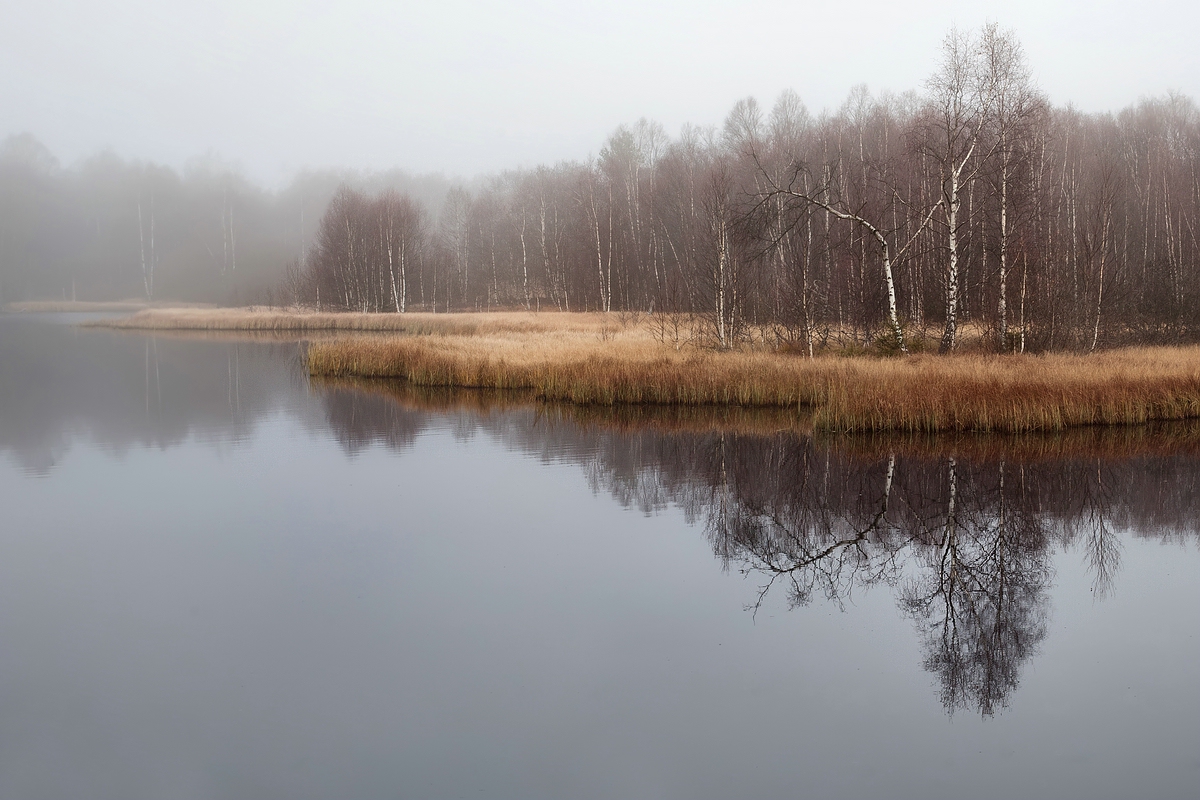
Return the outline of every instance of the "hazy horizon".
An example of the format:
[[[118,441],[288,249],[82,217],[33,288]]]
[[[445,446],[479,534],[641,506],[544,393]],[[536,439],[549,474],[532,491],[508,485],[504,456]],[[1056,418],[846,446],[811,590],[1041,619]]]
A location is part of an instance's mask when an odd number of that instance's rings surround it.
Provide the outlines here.
[[[437,7],[401,8],[375,3],[256,4],[249,9],[226,2],[160,8],[146,1],[101,8],[64,0],[10,9],[0,37],[0,139],[29,132],[68,167],[101,151],[182,169],[204,161],[230,166],[260,185],[277,189],[305,170],[342,169],[377,172],[395,169],[468,181],[485,174],[593,156],[616,127],[644,117],[660,122],[672,136],[686,123],[717,126],[738,99],[751,95],[768,105],[785,89],[794,89],[814,113],[837,110],[853,86],[865,83],[873,93],[919,91],[936,64],[941,40],[952,25],[970,29],[989,19],[1017,32],[1039,84],[1052,102],[1090,112],[1114,111],[1172,91],[1200,97],[1200,57],[1189,40],[1200,10],[1180,2],[1067,4],[927,3],[920,13],[872,0],[848,26],[841,8],[779,3],[612,3],[564,10],[550,3],[444,3]]]

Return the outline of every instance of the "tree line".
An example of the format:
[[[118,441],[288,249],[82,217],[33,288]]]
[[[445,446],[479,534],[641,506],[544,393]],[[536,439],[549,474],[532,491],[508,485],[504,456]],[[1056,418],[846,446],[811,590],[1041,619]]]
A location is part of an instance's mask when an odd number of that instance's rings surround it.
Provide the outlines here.
[[[341,184],[375,192],[399,187],[426,204],[439,204],[449,185],[441,176],[413,176],[399,172],[365,175],[331,171],[303,173],[276,192],[254,185],[232,167],[210,159],[194,162],[181,171],[157,164],[125,159],[105,152],[66,167],[33,135],[19,134],[0,142],[0,303],[46,299],[101,301],[133,299],[239,304],[276,302],[288,264],[302,260],[317,230],[319,219]]]
[[[955,348],[965,330],[1003,351],[1054,350],[1194,339],[1200,330],[1200,118],[1193,100],[1179,95],[1145,99],[1119,113],[1090,114],[1050,104],[1038,89],[1015,34],[989,24],[976,31],[951,31],[944,40],[937,69],[920,92],[874,95],[860,85],[835,113],[811,114],[794,92],[785,92],[768,111],[751,98],[738,102],[720,128],[687,126],[674,138],[646,119],[614,131],[594,159],[496,175],[475,188],[450,190],[436,214],[413,198],[344,187],[331,202],[302,265],[289,277],[287,294],[293,301],[361,311],[539,309],[687,314],[701,322],[708,341],[724,348],[756,336],[809,352],[832,343],[856,343],[902,350],[926,330],[943,351]]]

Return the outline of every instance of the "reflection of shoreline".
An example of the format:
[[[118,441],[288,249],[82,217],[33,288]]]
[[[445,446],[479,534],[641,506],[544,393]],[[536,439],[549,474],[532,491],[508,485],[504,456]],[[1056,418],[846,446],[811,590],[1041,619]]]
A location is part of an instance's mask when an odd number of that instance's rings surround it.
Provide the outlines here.
[[[703,531],[717,559],[760,580],[758,603],[769,593],[783,591],[793,607],[820,598],[839,606],[857,591],[879,585],[891,587],[901,612],[913,622],[922,645],[924,668],[938,676],[940,700],[949,713],[966,709],[989,717],[1006,707],[1020,684],[1021,673],[1048,635],[1054,551],[1072,549],[1084,554],[1096,599],[1111,592],[1120,569],[1123,532],[1175,542],[1191,541],[1200,530],[1200,425],[1153,425],[1136,429],[1088,428],[1038,436],[833,436],[777,425],[783,417],[754,409],[733,413],[727,407],[589,406],[540,403],[523,393],[419,387],[393,381],[313,380],[311,386],[321,395],[330,427],[350,451],[376,443],[405,450],[437,414],[449,417],[457,436],[486,432],[511,449],[581,466],[593,488],[646,513],[673,505]]]
[[[837,605],[859,587],[885,585],[918,630],[926,668],[938,676],[944,706],[990,714],[1004,707],[1018,686],[1021,672],[1046,636],[1054,552],[1070,548],[1086,557],[1097,597],[1114,587],[1128,535],[1194,544],[1200,526],[1200,422],[1122,428],[1076,428],[1062,433],[1016,436],[881,436],[816,434],[796,410],[726,406],[592,406],[536,402],[529,393],[418,387],[396,381],[308,380],[296,337],[243,339],[200,332],[176,336],[84,332],[67,325],[6,319],[0,342],[0,450],[30,474],[46,474],[80,436],[118,453],[134,445],[177,446],[199,431],[206,441],[228,442],[251,437],[258,423],[282,411],[310,431],[331,434],[348,455],[374,446],[405,454],[423,432],[438,428],[461,440],[485,436],[512,453],[579,468],[594,491],[648,513],[672,506],[702,532],[717,559],[798,604],[825,597]],[[447,487],[448,497],[469,499],[466,488]]]
[[[76,441],[87,441],[118,457],[134,446],[173,447],[197,433],[211,441],[237,441],[249,435],[261,420],[296,397],[307,398],[303,390],[302,354],[294,341],[227,339],[218,341],[153,335],[126,336],[114,331],[79,328],[71,315],[29,313],[0,318],[0,453],[27,475],[46,475],[70,452]]]
[[[642,429],[685,432],[719,432],[744,435],[767,435],[786,432],[815,437],[822,446],[847,457],[875,462],[893,455],[930,458],[955,457],[976,462],[1018,461],[1037,462],[1070,459],[1123,459],[1146,456],[1200,455],[1200,420],[1166,421],[1124,426],[1079,426],[1060,431],[1017,434],[927,433],[831,433],[814,431],[811,413],[790,409],[713,405],[677,406],[651,404],[593,405],[549,402],[539,399],[533,391],[420,386],[396,379],[310,377],[310,385],[319,390],[353,390],[387,398],[410,410],[437,413],[465,411],[487,414],[528,408],[547,418],[567,420],[582,426],[595,426],[634,433]]]
[[[647,429],[687,432],[731,431],[761,435],[790,432],[808,435],[812,433],[811,415],[791,409],[709,405],[689,406],[655,405],[592,405],[544,402],[531,391],[452,387],[427,387],[393,379],[311,377],[310,386],[324,390],[354,390],[389,399],[408,409],[433,413],[468,411],[484,415],[530,408],[542,417],[570,422],[580,426],[596,426],[631,432]]]

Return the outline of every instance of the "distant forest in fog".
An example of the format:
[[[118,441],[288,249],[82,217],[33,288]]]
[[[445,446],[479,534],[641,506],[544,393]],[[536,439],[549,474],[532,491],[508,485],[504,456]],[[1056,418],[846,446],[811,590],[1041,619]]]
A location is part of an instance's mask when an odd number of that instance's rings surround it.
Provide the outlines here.
[[[388,187],[403,191],[425,204],[438,207],[450,185],[442,176],[412,176],[399,170],[369,175],[329,170],[300,173],[285,189],[272,192],[253,185],[232,168],[200,161],[180,172],[165,166],[123,159],[105,152],[65,169],[42,143],[29,134],[18,134],[0,143],[0,303],[35,299],[122,300],[131,298],[235,304],[272,302],[289,264],[303,257],[331,197],[343,185],[374,193]]]
[[[932,329],[950,350],[966,323],[1004,350],[1088,349],[1125,343],[1195,340],[1200,332],[1200,118],[1193,99],[1176,95],[1146,99],[1118,113],[1089,114],[1050,104],[1036,87],[1014,34],[988,25],[979,31],[948,33],[934,74],[919,92],[875,95],[857,86],[838,110],[813,116],[795,93],[785,92],[768,111],[751,98],[737,103],[721,127],[685,127],[674,139],[651,120],[617,128],[592,159],[499,174],[465,187],[398,174],[348,179],[333,173],[307,173],[282,192],[265,192],[221,170],[175,171],[102,156],[65,171],[30,138],[9,139],[0,155],[0,299],[62,298],[74,283],[80,300],[140,296],[237,303],[266,301],[384,312],[513,308],[687,313],[705,321],[713,344],[730,347],[752,332],[807,350],[832,341],[904,345],[907,331]]]

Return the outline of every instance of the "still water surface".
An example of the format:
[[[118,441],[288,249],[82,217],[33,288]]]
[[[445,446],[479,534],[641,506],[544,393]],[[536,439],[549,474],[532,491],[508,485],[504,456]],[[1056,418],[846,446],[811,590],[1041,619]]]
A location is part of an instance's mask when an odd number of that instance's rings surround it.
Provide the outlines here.
[[[0,794],[3,798],[908,798],[1180,798],[1200,796],[1200,433],[1196,426],[1011,440],[814,439],[788,416],[539,408],[512,399],[411,391],[397,386],[308,385],[296,342],[239,341],[78,330],[71,316],[0,315]]]

